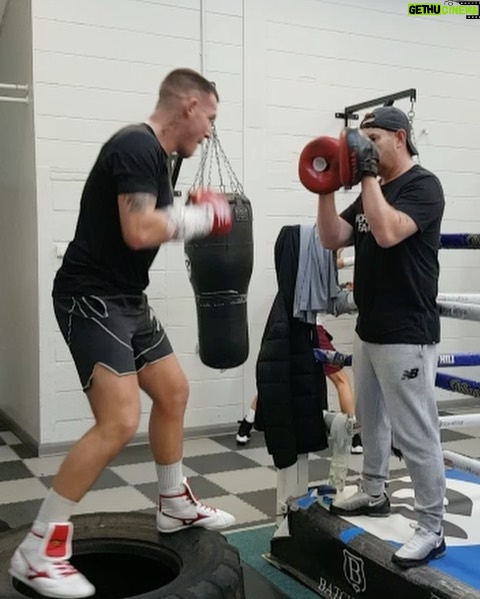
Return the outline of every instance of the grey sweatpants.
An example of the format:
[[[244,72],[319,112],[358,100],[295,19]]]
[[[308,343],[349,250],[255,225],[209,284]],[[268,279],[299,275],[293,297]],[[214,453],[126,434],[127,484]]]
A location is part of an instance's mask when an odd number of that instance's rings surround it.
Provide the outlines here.
[[[364,491],[371,495],[379,495],[384,491],[389,469],[389,459],[391,454],[392,432],[395,445],[401,450],[413,484],[415,495],[415,507],[419,524],[428,530],[437,532],[440,528],[444,513],[445,473],[441,446],[438,414],[435,396],[435,376],[437,368],[437,345],[375,344],[364,342],[356,334],[354,340],[353,363],[357,417],[361,426],[364,455],[362,476]]]

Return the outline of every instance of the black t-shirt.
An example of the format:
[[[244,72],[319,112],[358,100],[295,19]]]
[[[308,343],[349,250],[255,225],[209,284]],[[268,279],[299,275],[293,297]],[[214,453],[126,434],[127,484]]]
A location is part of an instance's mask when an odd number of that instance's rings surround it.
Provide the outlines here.
[[[358,310],[356,330],[360,338],[367,342],[386,344],[426,344],[437,343],[440,339],[440,319],[436,302],[439,272],[438,253],[441,221],[444,209],[444,196],[441,184],[437,177],[419,165],[415,165],[408,171],[396,179],[382,186],[382,193],[393,207],[411,217],[418,227],[417,232],[391,248],[380,248],[370,230],[363,209],[361,194],[340,216],[353,227],[355,252],[354,295]]]
[[[117,199],[119,194],[142,192],[154,194],[157,198],[156,208],[164,207],[172,203],[173,197],[166,154],[151,128],[143,123],[123,128],[104,144],[85,184],[80,205],[80,210],[74,238],[67,248],[62,265],[56,275],[53,288],[53,296],[100,294],[106,295],[123,294],[141,294],[149,282],[148,272],[159,248],[134,250],[127,246],[122,237]]]

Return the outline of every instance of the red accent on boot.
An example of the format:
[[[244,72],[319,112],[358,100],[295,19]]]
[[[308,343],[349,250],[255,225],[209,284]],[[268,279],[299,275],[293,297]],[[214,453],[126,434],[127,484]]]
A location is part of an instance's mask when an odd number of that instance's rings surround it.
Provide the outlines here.
[[[51,558],[58,559],[66,558],[69,551],[68,542],[69,544],[70,531],[71,525],[67,524],[56,524],[48,539],[45,550],[46,556]]]

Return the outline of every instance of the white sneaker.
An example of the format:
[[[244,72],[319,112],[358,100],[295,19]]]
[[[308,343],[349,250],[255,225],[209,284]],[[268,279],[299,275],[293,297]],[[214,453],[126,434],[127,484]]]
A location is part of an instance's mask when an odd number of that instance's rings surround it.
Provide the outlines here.
[[[330,505],[330,512],[337,515],[344,516],[357,516],[364,515],[372,517],[386,517],[390,515],[390,502],[388,496],[384,493],[377,497],[371,496],[364,492],[361,486],[358,491],[350,497],[336,501]]]
[[[437,533],[429,531],[417,524],[410,525],[415,529],[415,533],[412,538],[397,551],[392,557],[392,562],[403,568],[407,568],[424,565],[431,560],[442,557],[446,551],[443,528]]]
[[[77,599],[91,596],[95,594],[95,587],[68,562],[72,554],[71,543],[73,532],[73,523],[66,523],[50,523],[45,531],[40,531],[38,526],[34,526],[17,549],[11,560],[9,572],[11,577],[30,587],[43,596],[61,599]]]
[[[234,516],[222,510],[207,506],[196,499],[188,483],[187,479],[183,480],[184,492],[173,495],[160,495],[159,500],[159,509],[157,512],[157,529],[163,533],[171,533],[195,526],[201,527],[212,530],[220,530],[233,525],[236,521]]]

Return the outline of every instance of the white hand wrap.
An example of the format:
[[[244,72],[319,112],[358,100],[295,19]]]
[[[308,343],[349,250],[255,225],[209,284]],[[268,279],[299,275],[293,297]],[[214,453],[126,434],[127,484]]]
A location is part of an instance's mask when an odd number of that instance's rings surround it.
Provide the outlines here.
[[[168,225],[171,232],[171,238],[183,239],[187,241],[194,238],[207,236],[212,230],[214,218],[214,213],[211,205],[205,203],[194,205],[172,205],[165,209],[168,219]]]

